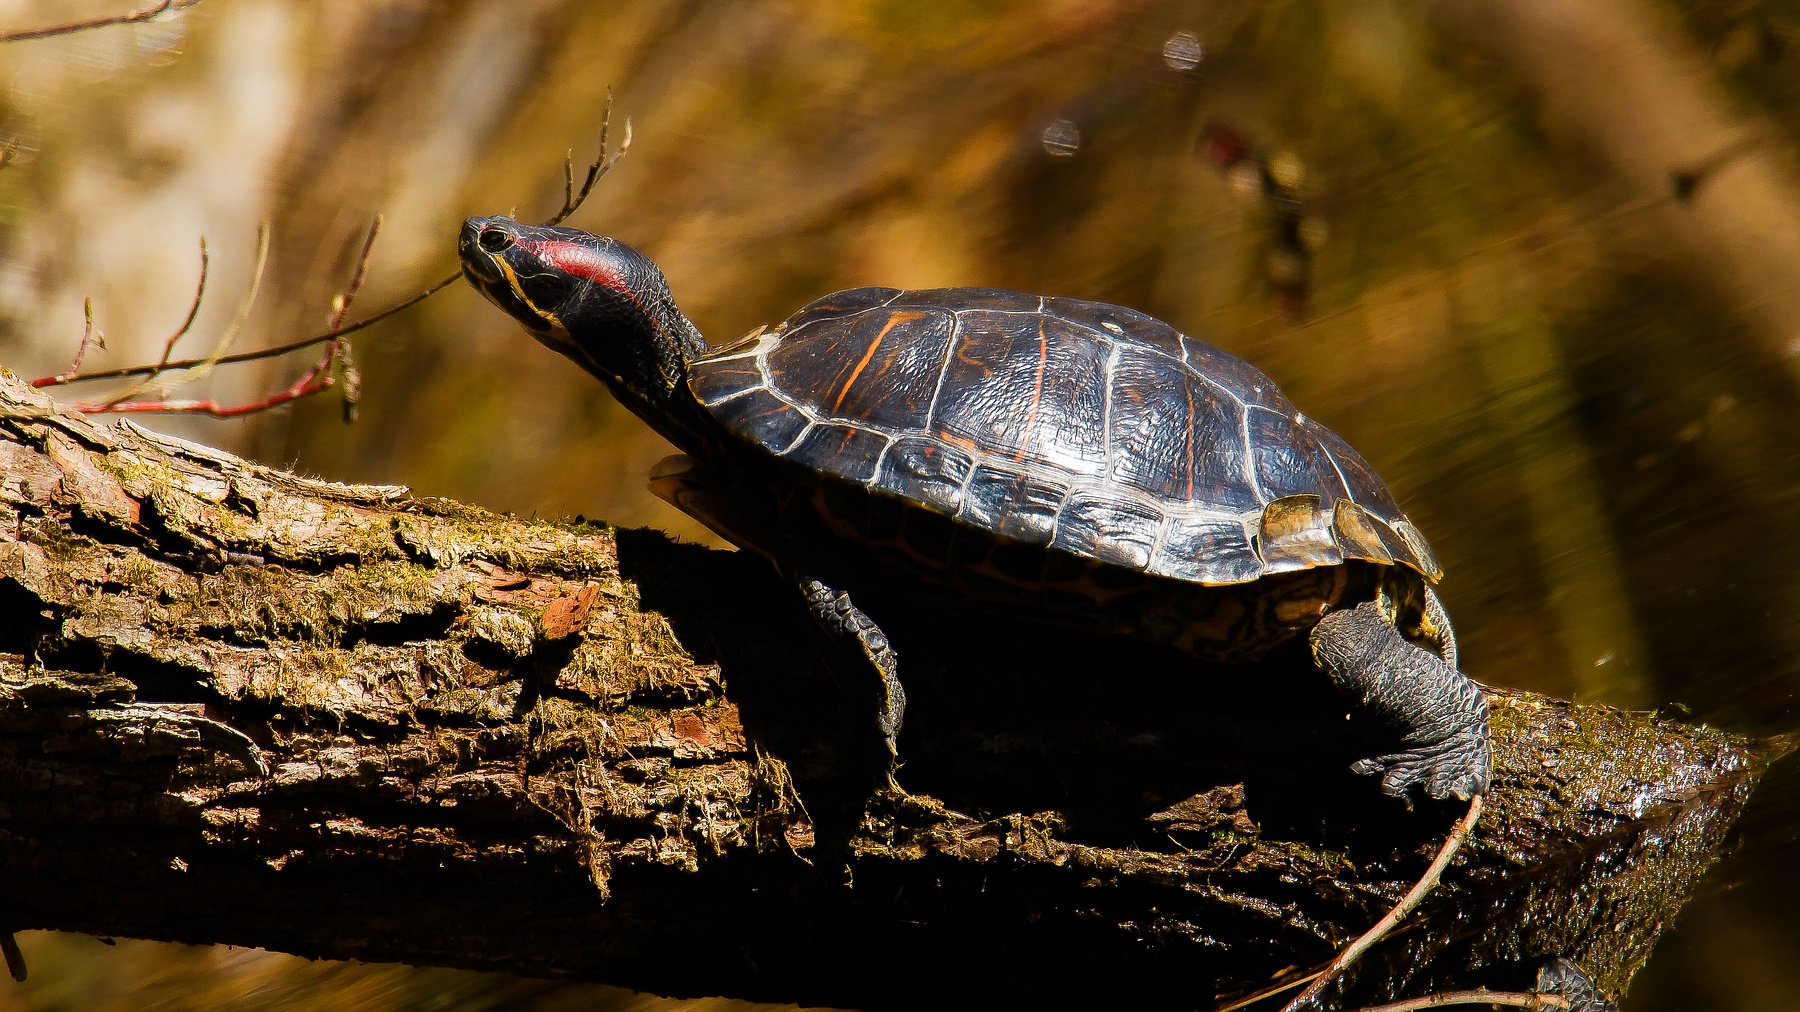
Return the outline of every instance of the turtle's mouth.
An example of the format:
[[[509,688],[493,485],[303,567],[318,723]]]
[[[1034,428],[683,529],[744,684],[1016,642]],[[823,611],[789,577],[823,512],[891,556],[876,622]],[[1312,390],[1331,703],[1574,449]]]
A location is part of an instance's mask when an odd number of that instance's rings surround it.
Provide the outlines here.
[[[551,330],[551,322],[527,304],[506,280],[492,281],[482,279],[471,271],[465,269],[465,276],[494,304],[536,335]]]

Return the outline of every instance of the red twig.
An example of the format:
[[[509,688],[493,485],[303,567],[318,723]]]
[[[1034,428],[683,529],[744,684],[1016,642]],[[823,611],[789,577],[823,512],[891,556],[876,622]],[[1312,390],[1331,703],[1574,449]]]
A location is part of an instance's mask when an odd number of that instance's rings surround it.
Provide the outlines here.
[[[46,385],[70,381],[78,371],[90,346],[97,344],[100,348],[105,349],[104,336],[94,328],[92,302],[90,297],[84,300],[84,316],[85,320],[84,333],[73,360],[69,368],[57,376],[38,381],[34,381],[34,385]]]
[[[139,413],[150,412],[173,413],[199,413],[221,418],[228,418],[260,412],[330,387],[336,382],[329,374],[319,376],[319,365],[315,366],[283,392],[246,404],[222,407],[212,400],[165,400],[134,402],[122,402],[93,406],[80,406],[78,410],[98,412]]]
[[[40,39],[118,25],[150,21],[167,12],[181,10],[196,4],[200,0],[162,0],[157,4],[127,13],[4,33],[0,33],[0,43]]]
[[[373,221],[364,241],[349,284],[345,291],[335,298],[333,312],[329,322],[328,334],[335,335],[341,333],[343,319],[359,291],[365,279],[367,266],[375,243],[384,220],[383,216],[378,214]]]

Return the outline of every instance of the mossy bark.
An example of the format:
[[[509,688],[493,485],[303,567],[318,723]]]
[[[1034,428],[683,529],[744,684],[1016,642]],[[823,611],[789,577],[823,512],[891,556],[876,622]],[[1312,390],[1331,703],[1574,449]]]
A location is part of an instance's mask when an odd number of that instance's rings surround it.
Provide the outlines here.
[[[1301,656],[1215,671],[1157,650],[868,600],[896,643],[912,701],[901,743],[911,802],[875,796],[874,688],[834,678],[821,662],[796,601],[759,560],[591,524],[526,521],[391,488],[314,482],[123,424],[105,428],[72,416],[9,377],[0,380],[0,929],[49,928],[601,980],[673,995],[711,994],[879,1009],[1011,1002],[1197,1008],[1302,974],[1372,922],[1424,868],[1458,806],[1401,806],[1346,769],[1375,746]],[[1488,813],[1429,907],[1328,1000],[1335,1004],[1455,984],[1517,984],[1546,955],[1570,955],[1617,995],[1719,850],[1770,750],[1713,730],[1517,692],[1494,694],[1497,773]]]

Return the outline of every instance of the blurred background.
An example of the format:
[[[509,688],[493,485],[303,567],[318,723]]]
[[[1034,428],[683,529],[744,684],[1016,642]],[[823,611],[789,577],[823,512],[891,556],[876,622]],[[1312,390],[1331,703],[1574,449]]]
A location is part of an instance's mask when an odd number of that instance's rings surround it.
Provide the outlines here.
[[[0,145],[17,145],[0,176],[0,363],[29,379],[66,370],[81,338],[85,297],[106,340],[86,369],[153,362],[190,307],[203,235],[213,258],[206,302],[176,356],[207,354],[227,330],[253,273],[260,221],[273,229],[261,295],[233,351],[272,345],[322,331],[375,213],[387,221],[352,319],[404,298],[452,270],[463,216],[511,211],[542,219],[561,203],[563,154],[592,158],[608,84],[635,130],[631,151],[569,223],[624,238],[658,260],[688,315],[720,342],[845,286],[990,285],[1125,303],[1254,361],[1373,461],[1439,552],[1468,670],[1485,681],[1681,714],[1750,735],[1800,731],[1800,2],[1749,0],[1233,0],[606,1],[206,0],[148,23],[0,46]],[[338,391],[239,420],[139,415],[143,423],[335,480],[395,482],[519,514],[580,515],[710,537],[644,491],[643,472],[669,449],[581,373],[460,284],[354,338],[363,384],[360,421],[344,424]],[[274,954],[25,933],[30,982],[0,982],[2,1009],[658,1009],[749,1005],[665,1002],[612,989],[402,967],[312,963]],[[1638,979],[1627,1012],[1800,1008],[1800,776],[1781,766],[1756,796],[1737,843]],[[288,385],[317,352],[216,370],[169,396],[252,402]],[[127,10],[125,0],[0,0],[0,31]],[[65,396],[104,401],[106,390],[71,386]]]

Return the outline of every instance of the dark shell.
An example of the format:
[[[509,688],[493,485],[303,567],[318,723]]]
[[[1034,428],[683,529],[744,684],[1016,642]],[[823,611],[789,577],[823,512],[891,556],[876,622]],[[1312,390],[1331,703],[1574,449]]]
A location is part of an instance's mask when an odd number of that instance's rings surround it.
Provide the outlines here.
[[[756,445],[812,469],[926,506],[984,531],[1164,577],[1208,584],[1240,584],[1273,573],[1341,563],[1347,558],[1410,566],[1434,581],[1440,570],[1431,550],[1370,466],[1337,435],[1298,412],[1270,379],[1252,365],[1133,310],[1104,304],[977,288],[907,291],[871,287],[837,293],[809,305],[776,329],[720,349],[692,364],[689,387],[726,428]]]

